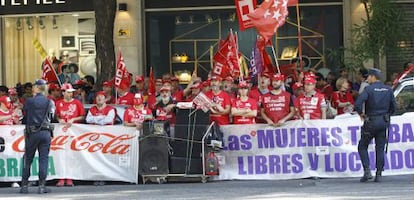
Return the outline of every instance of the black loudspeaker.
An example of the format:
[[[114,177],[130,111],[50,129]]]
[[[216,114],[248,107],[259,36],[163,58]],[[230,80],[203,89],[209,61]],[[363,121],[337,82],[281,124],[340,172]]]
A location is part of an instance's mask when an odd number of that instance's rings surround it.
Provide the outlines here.
[[[156,120],[152,121],[145,121],[143,124],[143,128],[141,136],[156,135],[169,135],[170,131],[170,127],[169,122],[165,121],[159,121]]]
[[[169,147],[168,140],[165,136],[159,137],[154,135],[150,136],[140,137],[139,150],[139,175],[168,175],[169,171]]]
[[[209,112],[205,113],[204,111],[200,110],[198,110],[194,112],[194,109],[177,109],[176,116],[176,125],[187,125],[191,124],[204,125],[209,125],[210,123],[210,114]],[[190,118],[189,116],[190,114]]]
[[[202,174],[202,159],[200,158],[195,158],[187,159],[184,157],[170,157],[170,173],[173,174]],[[186,169],[187,167],[188,165],[188,169]]]

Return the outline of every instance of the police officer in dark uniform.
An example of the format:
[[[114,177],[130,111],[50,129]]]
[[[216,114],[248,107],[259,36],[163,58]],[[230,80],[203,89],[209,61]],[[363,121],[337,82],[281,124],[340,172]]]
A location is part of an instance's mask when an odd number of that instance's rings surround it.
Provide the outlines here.
[[[360,95],[355,103],[355,108],[364,123],[361,129],[361,138],[358,145],[358,150],[364,170],[364,174],[360,181],[365,182],[373,178],[371,174],[370,167],[369,157],[367,149],[372,139],[375,138],[376,164],[376,173],[375,182],[380,182],[384,164],[384,150],[388,138],[386,133],[390,123],[390,116],[395,110],[396,106],[396,102],[391,88],[380,81],[381,75],[381,71],[377,69],[373,68],[368,70],[368,74],[367,81],[370,85],[366,87]],[[365,113],[363,110],[363,104],[365,104]]]
[[[46,90],[46,81],[41,79],[35,81],[32,89],[34,96],[26,100],[24,107],[24,112],[26,117],[25,138],[25,153],[23,159],[23,167],[22,182],[20,192],[26,194],[28,193],[28,180],[30,176],[30,169],[36,150],[39,152],[39,183],[38,194],[47,193],[51,191],[45,186],[48,166],[49,150],[50,150],[51,138],[53,134],[53,127],[50,123],[55,109],[54,104],[43,94]]]

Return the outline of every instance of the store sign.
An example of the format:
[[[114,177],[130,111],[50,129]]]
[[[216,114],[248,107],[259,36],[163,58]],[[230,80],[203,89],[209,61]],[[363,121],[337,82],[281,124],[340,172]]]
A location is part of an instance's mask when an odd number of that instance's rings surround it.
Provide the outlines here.
[[[93,4],[91,0],[86,0],[88,1],[82,0],[0,0],[0,14],[3,15],[26,14],[47,13],[67,12],[88,11],[93,11]]]

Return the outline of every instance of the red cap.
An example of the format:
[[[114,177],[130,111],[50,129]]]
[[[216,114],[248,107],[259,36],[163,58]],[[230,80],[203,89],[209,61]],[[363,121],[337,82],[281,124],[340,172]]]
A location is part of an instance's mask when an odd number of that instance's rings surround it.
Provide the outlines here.
[[[163,80],[161,79],[156,79],[156,82],[159,83],[163,83]]]
[[[211,81],[207,80],[203,82],[202,81],[202,86],[205,87],[209,87],[210,86],[210,82]]]
[[[265,77],[270,78],[270,74],[268,73],[262,72],[260,76],[264,76]]]
[[[171,76],[171,81],[179,81],[179,79],[177,77],[173,76],[172,78]]]
[[[135,82],[138,83],[144,82],[144,76],[140,75],[137,75],[135,78]]]
[[[112,83],[110,81],[106,81],[102,83],[102,86],[105,87],[112,87]]]
[[[282,74],[276,73],[278,74],[274,74],[272,77],[272,81],[280,81],[278,80],[284,81],[285,77],[283,74]]]
[[[160,92],[165,91],[170,91],[170,87],[164,86],[160,88]]]
[[[0,103],[4,103],[7,109],[10,109],[11,107],[11,101],[10,97],[3,95],[5,96],[1,96],[0,99]]]
[[[200,83],[196,83],[194,84],[189,88],[192,89],[200,89],[204,86]]]
[[[14,88],[9,88],[8,93],[10,95],[17,95],[18,94],[16,89]]]
[[[247,82],[245,81],[240,81],[238,85],[238,88],[248,88],[249,86]]]
[[[79,79],[75,81],[74,85],[82,85],[86,84],[86,82],[80,79]]]
[[[170,83],[171,85],[171,80],[169,79],[165,79],[161,81],[163,82],[161,83],[165,84],[166,83]]]
[[[72,86],[70,83],[64,83],[63,85],[62,83],[61,90],[64,91],[72,92],[76,91]]]
[[[228,81],[233,82],[234,80],[231,76],[227,76],[224,80],[224,81]]]
[[[298,82],[295,82],[292,86],[292,90],[296,90],[300,88],[302,88],[303,84],[302,86],[302,83]]]
[[[106,97],[106,93],[104,91],[100,91],[96,93],[96,98],[98,95],[102,95]]]
[[[309,76],[305,76],[304,80],[304,84],[316,84],[316,80],[314,76],[308,75]]]
[[[214,76],[211,77],[211,81],[214,81],[212,80],[217,81],[222,81],[222,78],[219,76],[214,75]]]
[[[52,83],[50,84],[49,85],[49,90],[59,90],[60,89],[58,85],[53,83]]]

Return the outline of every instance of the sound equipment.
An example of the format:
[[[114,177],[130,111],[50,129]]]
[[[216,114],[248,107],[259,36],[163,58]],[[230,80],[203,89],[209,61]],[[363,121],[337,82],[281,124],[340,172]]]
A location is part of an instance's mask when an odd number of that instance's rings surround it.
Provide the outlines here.
[[[153,121],[145,121],[143,124],[143,130],[141,136],[156,135],[169,135],[170,131],[169,123],[166,121],[159,121],[155,120]]]
[[[184,157],[170,157],[170,173],[173,174],[202,174],[202,161],[201,157],[199,158],[195,158],[187,159]],[[188,170],[187,168],[188,166]]]
[[[169,161],[169,149],[168,138],[165,138],[165,136],[161,136],[151,135],[152,136],[139,137],[139,174],[144,175],[167,175],[169,172],[168,159]]]
[[[189,125],[193,124],[202,125],[209,125],[210,123],[210,113],[208,112],[206,113],[201,110],[187,109],[177,109],[176,116],[176,124],[181,125]]]

